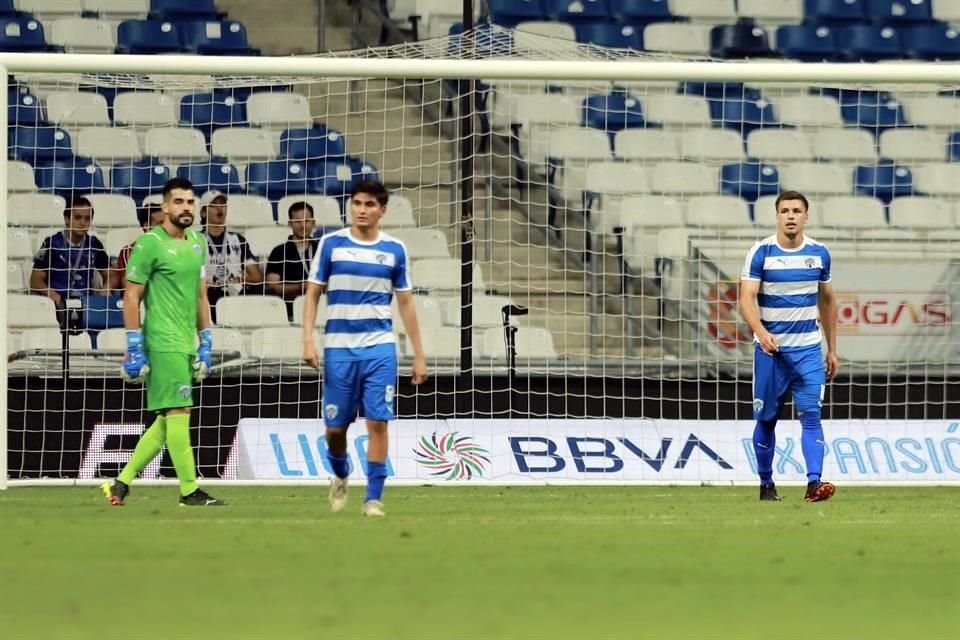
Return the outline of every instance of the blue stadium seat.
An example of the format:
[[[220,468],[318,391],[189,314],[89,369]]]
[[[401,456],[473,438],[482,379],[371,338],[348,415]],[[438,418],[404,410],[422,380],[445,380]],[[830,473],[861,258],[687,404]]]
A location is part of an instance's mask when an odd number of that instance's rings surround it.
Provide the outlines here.
[[[151,0],[149,17],[156,19],[179,21],[218,19],[219,14],[213,0]]]
[[[202,130],[209,141],[212,131],[225,126],[247,126],[246,103],[237,99],[228,92],[214,91],[214,92],[191,94],[184,96],[180,102],[180,121],[183,126],[190,126]]]
[[[960,31],[949,25],[939,24],[919,25],[899,29],[905,55],[914,58],[922,60],[960,60]]]
[[[181,164],[177,170],[177,177],[184,178],[193,183],[195,193],[202,194],[209,190],[216,190],[228,193],[241,193],[243,189],[237,168],[231,164],[212,162]]]
[[[947,145],[948,147],[948,156],[951,162],[960,162],[960,131],[955,131],[949,134]]]
[[[33,127],[45,124],[45,122],[39,99],[35,96],[29,93],[21,92],[15,89],[10,89],[8,92],[8,126],[12,126],[16,125]]]
[[[931,0],[866,0],[866,15],[869,20],[880,23],[928,23],[933,21]]]
[[[175,24],[166,21],[148,20],[128,20],[120,23],[117,33],[117,53],[124,54],[153,54],[176,53],[183,50],[178,31]]]
[[[907,167],[895,164],[891,161],[882,161],[875,165],[858,165],[854,170],[854,189],[857,194],[875,197],[886,203],[897,197],[910,195],[914,193],[912,171]]]
[[[715,126],[731,129],[740,133],[745,136],[755,129],[779,125],[776,118],[772,105],[762,98],[758,100],[733,98],[733,99],[709,101],[711,116]]]
[[[837,44],[836,35],[831,27],[820,25],[784,25],[777,28],[776,35],[777,51],[785,57],[810,62],[829,60],[835,59],[837,55]]]
[[[47,52],[55,49],[49,46],[45,39],[44,30],[42,24],[28,15],[8,16],[0,18],[0,51],[17,52]]]
[[[377,168],[373,165],[358,158],[348,158],[348,164],[351,169],[352,183],[363,181],[379,181],[380,179]]]
[[[670,12],[668,0],[609,0],[610,12],[613,17],[622,22],[632,24],[641,27],[653,22],[673,21],[674,17]]]
[[[250,194],[260,195],[274,201],[289,195],[302,195],[310,192],[308,188],[309,182],[307,168],[305,164],[298,162],[283,160],[272,160],[274,161],[256,162],[251,163],[247,166],[246,175],[247,189]]]
[[[15,16],[18,12],[14,4],[14,0],[0,0],[0,16]]]
[[[39,189],[45,191],[51,191],[68,199],[74,194],[106,191],[101,168],[90,161],[82,161],[78,158],[65,161],[58,161],[48,165],[35,167],[36,182]]]
[[[148,195],[161,192],[165,184],[171,177],[170,168],[152,159],[146,159],[133,162],[121,162],[113,164],[111,168],[111,188],[113,192],[128,195],[139,203]]]
[[[259,55],[259,50],[251,48],[248,42],[246,30],[242,23],[235,21],[225,21],[223,22],[192,22],[180,23],[181,42],[185,50],[202,55],[231,55],[248,56]]]
[[[761,99],[761,93],[759,89],[748,87],[739,82],[700,82],[688,81],[680,84],[678,88],[678,94],[700,96],[708,100],[741,99]]]
[[[607,19],[611,15],[607,0],[544,0],[544,7],[546,15],[552,19],[570,23],[591,20]]]
[[[30,127],[14,126],[9,128],[9,156],[24,161],[35,167],[39,165],[57,161],[64,161],[69,160],[73,157],[72,144],[69,134],[62,129],[52,126]]]
[[[866,0],[805,0],[805,16],[806,20],[813,23],[835,25],[839,24],[863,22],[866,18]]]
[[[332,161],[310,164],[310,191],[341,198],[348,196],[354,181],[354,167],[344,160]]]
[[[537,21],[544,20],[548,17],[540,0],[488,0],[488,6],[491,19],[493,23],[507,27],[513,27],[524,21]]]
[[[877,134],[886,129],[905,125],[907,122],[902,105],[885,93],[864,92],[858,98],[857,102],[841,103],[841,115],[847,125],[860,127]]]
[[[584,98],[582,102],[581,121],[584,126],[603,130],[612,133],[628,128],[645,126],[641,102],[635,97],[625,92],[616,92],[611,94],[601,95],[592,95]]]
[[[711,28],[710,37],[711,56],[722,58],[746,58],[769,57],[773,55],[767,33],[764,29],[754,24],[752,20],[745,20],[733,25],[718,25]]]
[[[876,25],[852,25],[838,30],[837,39],[842,57],[850,62],[888,60],[900,59],[904,57],[904,53],[897,30],[892,27]]]
[[[720,187],[721,193],[737,196],[750,202],[755,202],[759,197],[779,194],[779,174],[777,168],[771,164],[754,161],[726,164],[721,167],[720,174]]]
[[[575,26],[577,41],[581,43],[587,43],[607,47],[639,50],[643,50],[642,37],[642,29],[629,24],[620,24],[609,22],[586,22]]]
[[[345,140],[343,134],[335,130],[320,126],[309,129],[299,128],[287,129],[280,136],[280,157],[293,160],[320,161],[330,158],[341,158],[347,155]]]

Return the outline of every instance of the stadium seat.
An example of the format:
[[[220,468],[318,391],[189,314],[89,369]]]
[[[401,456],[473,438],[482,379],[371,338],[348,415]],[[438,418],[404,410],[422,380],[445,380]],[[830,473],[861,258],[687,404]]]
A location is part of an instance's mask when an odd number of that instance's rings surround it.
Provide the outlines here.
[[[849,167],[832,163],[810,163],[790,164],[782,168],[780,172],[781,184],[784,189],[795,190],[810,196],[831,195],[849,195],[853,189],[853,172]]]
[[[948,156],[951,162],[960,162],[960,131],[955,131],[949,134],[947,141]]]
[[[381,219],[380,224],[382,228],[408,228],[417,226],[417,221],[414,215],[412,203],[407,197],[396,192],[391,193],[387,208],[387,215]]]
[[[246,127],[225,127],[214,131],[211,137],[211,147],[213,155],[226,158],[233,162],[255,160],[267,160],[277,158],[277,153],[272,137],[268,131]]]
[[[27,288],[27,280],[24,271],[24,267],[22,263],[8,260],[6,265],[7,273],[7,281],[6,290],[9,292],[21,292]]]
[[[338,131],[321,126],[306,129],[302,128],[287,129],[280,135],[280,157],[293,160],[301,160],[312,161],[347,157],[345,136]]]
[[[95,53],[110,54],[117,50],[117,31],[110,23],[99,20],[93,20],[86,18],[61,18],[50,23],[50,44],[60,46],[68,53]]]
[[[461,289],[460,264],[459,258],[426,258],[417,260],[412,264],[413,282],[417,288],[432,291],[452,291]],[[482,272],[479,264],[475,264],[473,272],[473,288],[481,290],[485,288]]]
[[[586,167],[590,162],[611,160],[612,156],[608,134],[600,130],[578,127],[555,130],[550,133],[548,145],[548,182],[559,191],[561,197],[568,202],[580,203],[583,194]]]
[[[687,225],[701,228],[716,229],[720,228],[749,227],[753,224],[750,214],[750,208],[747,202],[739,197],[731,195],[711,195],[709,196],[695,196],[687,199],[685,216]]]
[[[492,295],[477,295],[472,298],[473,305],[472,312],[472,326],[476,328],[502,327],[502,307],[515,303],[508,296]],[[461,325],[461,299],[457,297],[451,297],[445,301],[445,324],[458,329]]]
[[[686,225],[684,203],[681,199],[665,196],[628,196],[621,201],[620,218],[621,224],[629,235],[650,231],[655,234],[660,228],[679,227]]]
[[[7,260],[21,260],[32,259],[35,255],[32,234],[26,229],[8,227],[6,231],[7,245]]]
[[[864,94],[862,101],[858,103],[841,105],[841,114],[847,125],[861,127],[877,134],[888,128],[897,127],[907,124],[902,105],[893,99],[889,99],[881,95],[876,101],[871,94]]]
[[[918,25],[901,28],[900,33],[904,55],[921,60],[960,60],[960,33],[954,26],[947,24],[931,24],[929,25]]]
[[[48,327],[55,329],[59,329],[54,302],[48,297],[35,295],[8,293],[6,297],[7,313],[7,321],[10,327],[23,328],[23,329]]]
[[[562,42],[576,42],[576,31],[574,25],[565,22],[549,21],[524,21],[516,25],[514,32],[514,40],[518,47],[524,47],[534,50],[543,44],[542,38],[551,38],[556,41],[555,46]],[[539,37],[541,39],[524,40],[524,33]]]
[[[621,24],[596,21],[576,25],[576,38],[578,42],[605,47],[638,50],[643,50],[642,31],[631,24]]]
[[[775,40],[777,51],[785,57],[809,62],[828,61],[835,59],[838,51],[837,36],[833,28],[823,25],[805,24],[803,25],[784,25],[777,28]]]
[[[252,227],[246,229],[244,234],[253,255],[262,261],[266,259],[269,255],[273,248],[284,243],[290,235],[290,230],[288,226],[271,225],[266,226]]]
[[[201,195],[209,190],[216,190],[226,193],[238,193],[243,191],[242,183],[237,169],[234,165],[214,162],[203,162],[199,163],[189,163],[180,165],[177,169],[177,177],[188,179],[193,184],[195,193]]]
[[[830,161],[853,162],[875,162],[877,155],[873,135],[864,130],[852,129],[842,129],[838,130],[819,130],[813,133],[813,148],[817,157]]]
[[[950,202],[937,198],[908,196],[895,199],[889,204],[889,221],[892,226],[919,230],[942,229],[952,229],[956,227],[955,213]]]
[[[230,226],[243,228],[265,226],[275,224],[274,212],[271,204],[268,200],[260,196],[253,195],[229,194],[228,203],[228,217]]]
[[[763,25],[782,24],[800,24],[804,18],[803,0],[737,0],[737,13],[739,17],[752,18]]]
[[[66,201],[59,195],[35,193],[36,194],[13,194],[7,198],[7,208],[8,224],[13,226],[36,227],[56,227],[63,228],[63,213],[66,208]]]
[[[609,0],[610,13],[613,18],[622,23],[643,26],[652,22],[672,22],[674,18],[670,11],[669,3],[665,0]]]
[[[92,157],[99,162],[108,163],[118,161],[126,161],[139,160],[142,156],[138,143],[137,136],[133,130],[121,128],[103,127],[85,127],[77,133],[77,155]]]
[[[687,196],[709,194],[716,193],[719,185],[717,169],[703,164],[665,161],[653,167],[651,173],[651,186],[654,192],[662,195]]]
[[[150,0],[150,18],[177,21],[189,21],[213,19],[218,18],[218,12],[213,0]]]
[[[174,24],[167,21],[145,20],[127,20],[120,23],[117,29],[117,54],[159,54],[178,53],[183,50],[179,34]]]
[[[933,20],[932,13],[931,0],[866,0],[865,14],[868,20],[878,23],[928,23]],[[938,0],[939,4],[945,0]]]
[[[308,99],[301,94],[289,92],[262,92],[251,95],[247,101],[247,117],[251,124],[273,129],[312,128],[314,124]]]
[[[431,331],[430,339],[423,342],[422,346],[425,357],[429,360],[439,359],[444,360],[451,360],[458,359],[460,355],[460,337],[461,333],[459,328],[444,326]],[[482,344],[482,335],[474,331],[474,349],[479,349]],[[412,353],[412,343],[409,337],[405,337],[407,353]]]
[[[619,217],[621,201],[625,196],[651,193],[648,174],[649,169],[636,163],[622,162],[599,162],[588,165],[584,180],[584,188],[587,195],[586,202],[590,217],[591,228],[607,234],[612,233],[616,228],[622,226]]]
[[[10,193],[27,192],[35,192],[37,188],[33,169],[31,165],[25,162],[14,160],[9,160],[7,166],[7,188]]]
[[[515,27],[519,22],[535,20],[543,20],[547,18],[540,0],[488,0],[489,13],[492,22],[505,27]]]
[[[94,224],[97,228],[108,227],[130,227],[138,224],[137,207],[133,199],[125,195],[109,193],[107,194],[85,194],[93,206],[95,214],[94,219]]]
[[[114,120],[117,125],[139,127],[146,127],[177,126],[179,122],[175,99],[170,95],[158,92],[143,92],[131,91],[118,94],[114,100],[113,106]]]
[[[686,160],[713,162],[727,162],[744,160],[744,147],[742,137],[737,133],[727,129],[694,129],[680,133],[680,141],[681,157]]]
[[[775,111],[781,123],[795,127],[839,127],[843,125],[840,109],[837,101],[827,96],[805,95],[786,96],[775,102]]]
[[[734,22],[736,18],[735,0],[670,0],[669,7],[672,15],[679,18],[686,18],[692,21],[714,24],[728,22]]]
[[[955,3],[948,0],[937,0],[933,3],[932,10],[932,18],[937,21],[952,23],[960,22],[960,4]]]
[[[450,258],[450,253],[447,238],[443,232],[437,229],[413,228],[415,229],[395,229],[390,235],[403,242],[407,249],[410,259],[439,258]]]
[[[882,161],[878,164],[864,165],[858,165],[854,171],[854,191],[859,194],[876,198],[888,204],[892,199],[902,196],[912,195],[914,191],[912,173],[908,167],[896,164],[891,161]]]
[[[414,295],[413,299],[418,322],[425,335],[432,335],[432,332],[442,326],[444,322],[444,310],[440,303],[440,299],[434,296]],[[400,317],[396,298],[394,297],[391,305],[394,318],[399,319],[394,321],[394,330],[400,335],[406,335],[406,328],[403,323],[399,321]]]
[[[44,29],[42,24],[28,15],[0,17],[0,51],[25,53],[34,52],[46,52],[52,50],[45,38]]]
[[[132,197],[135,201],[140,202],[148,195],[161,192],[166,182],[170,179],[171,173],[168,166],[157,163],[151,159],[142,161],[128,162],[117,162],[111,168],[111,188],[113,192],[126,194]]]
[[[824,200],[821,207],[821,219],[817,224],[825,227],[855,229],[874,229],[886,227],[886,221],[884,211],[884,203],[877,199],[863,196],[836,196]]]
[[[710,55],[719,58],[761,58],[774,56],[770,45],[769,36],[765,29],[757,25],[751,20],[746,20],[730,25],[715,25],[710,32]]]
[[[206,148],[206,142],[201,131],[190,128],[163,128],[150,128],[146,134],[144,148],[146,155],[158,158],[165,162],[183,162],[209,160],[209,155]]]
[[[17,0],[17,7],[21,12],[31,15],[45,23],[58,18],[74,16],[80,16],[83,10],[82,0]]]
[[[866,18],[866,0],[805,0],[805,12],[806,19],[815,24],[842,24],[864,22]]]
[[[9,154],[13,157],[21,160],[35,167],[39,165],[55,161],[69,160],[73,155],[71,138],[67,132],[62,129],[51,126],[30,127],[26,126],[14,126],[9,128]]]
[[[259,56],[259,50],[250,47],[248,41],[246,30],[242,23],[235,21],[226,21],[222,22],[181,22],[179,26],[181,41],[185,50],[203,55]]]
[[[891,26],[871,25],[851,25],[840,29],[837,36],[840,54],[845,60],[853,62],[870,62],[874,61],[900,59],[905,55],[897,30]]]
[[[266,360],[272,360],[289,361],[299,366],[303,356],[303,330],[298,327],[277,327],[254,329],[250,334],[250,343],[249,356]],[[315,330],[313,338],[316,345],[323,345],[323,340],[321,332]]]
[[[720,170],[720,193],[736,196],[750,202],[754,202],[760,197],[766,195],[773,195],[779,193],[779,173],[776,167],[770,164],[752,161],[723,165]]]
[[[361,180],[377,180],[376,168],[359,160],[350,158],[345,161],[331,161],[312,163],[308,164],[309,183],[310,191],[336,197],[345,198],[349,193],[354,183]]]
[[[669,130],[651,129],[630,129],[621,131],[616,134],[614,140],[614,152],[616,157],[625,160],[649,163],[659,162],[666,158],[676,158],[680,155],[679,134]]]
[[[0,16],[16,16],[18,11],[14,3],[14,0],[0,0]]]
[[[935,132],[916,129],[887,129],[879,137],[879,156],[903,163],[913,163],[921,161],[943,162],[946,158],[946,139],[944,135]]]
[[[902,102],[907,120],[915,125],[945,129],[954,129],[960,122],[960,100],[952,97],[942,96],[926,96],[924,97],[903,97]]]
[[[918,191],[925,194],[944,196],[960,196],[960,164],[946,163],[937,163],[913,167],[915,185]]]
[[[550,19],[564,22],[573,23],[581,21],[605,19],[609,17],[609,8],[606,0],[542,0],[545,14]]]
[[[645,49],[651,51],[660,51],[681,54],[707,56],[710,52],[710,31],[712,27],[708,25],[677,23],[654,23],[647,25],[644,29],[642,39]]]
[[[209,140],[214,130],[224,127],[233,126],[243,126],[247,125],[246,110],[246,103],[237,99],[228,93],[215,91],[210,92],[191,94],[181,97],[179,107],[179,120],[181,125],[197,128],[204,132],[205,137]]]
[[[97,14],[105,20],[145,19],[150,11],[150,0],[82,0],[85,13]]]
[[[716,81],[706,82],[688,81],[680,83],[676,93],[691,96],[699,96],[705,98],[709,101],[729,99],[758,99],[763,96],[758,89],[746,86],[740,82],[722,82]]]
[[[101,168],[91,162],[82,162],[76,163],[72,160],[59,161],[46,165],[36,167],[35,172],[38,188],[42,191],[50,191],[69,200],[74,195],[79,195],[91,192],[105,191],[105,184]]]
[[[47,95],[46,100],[47,117],[50,122],[62,126],[111,126],[106,99],[101,95],[94,92],[54,92]]]
[[[522,326],[517,328],[515,339],[516,353],[518,361],[527,360],[548,360],[557,358],[557,353],[554,346],[553,337],[549,330],[541,327],[532,327]],[[507,360],[503,328],[490,328],[483,331],[483,346],[482,357],[498,360]]]
[[[718,101],[709,101],[711,116],[716,126],[727,128],[740,133],[745,137],[755,129],[774,126],[779,124],[774,113],[773,107],[769,102],[762,98],[758,100],[740,100],[735,98]]]
[[[63,337],[59,327],[38,327],[24,330],[20,335],[20,349],[28,351],[53,351],[60,352],[63,347],[62,341]],[[73,351],[88,351],[92,350],[90,334],[85,333],[79,334],[68,334],[68,350]]]
[[[636,98],[624,92],[605,95],[592,95],[585,98],[582,103],[582,124],[588,127],[599,129],[612,133],[627,128],[644,126],[644,120],[641,102]]]
[[[112,228],[107,231],[103,240],[104,247],[108,255],[112,257],[117,256],[124,247],[136,241],[143,232],[139,224],[122,227]]]
[[[251,194],[262,195],[274,201],[289,195],[300,195],[308,193],[308,174],[306,164],[296,161],[276,160],[263,162],[253,162],[248,165],[246,171],[246,183],[247,189]]]
[[[710,109],[707,100],[699,96],[679,95],[655,95],[646,97],[643,102],[647,122],[656,123],[666,127],[680,127],[685,129],[694,126],[711,127]]]
[[[227,296],[219,299],[216,304],[216,314],[218,326],[246,329],[257,329],[269,327],[290,327],[285,303],[281,298],[273,296]]]
[[[8,118],[8,126],[27,126],[32,127],[45,125],[46,123],[39,99],[32,94],[12,91],[8,91],[8,100],[7,104]]]
[[[332,197],[316,195],[295,195],[281,198],[277,204],[277,223],[287,230],[289,208],[292,204],[305,201],[313,207],[315,224],[317,229],[327,228],[332,229],[344,226],[342,211],[339,202]],[[393,207],[394,196],[391,196],[388,206],[388,213],[381,220],[381,225],[394,214]]]

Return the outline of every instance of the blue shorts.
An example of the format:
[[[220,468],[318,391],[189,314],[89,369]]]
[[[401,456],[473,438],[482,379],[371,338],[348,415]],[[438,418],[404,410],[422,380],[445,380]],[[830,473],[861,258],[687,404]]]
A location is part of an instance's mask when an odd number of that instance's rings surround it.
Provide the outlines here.
[[[398,372],[397,360],[395,356],[356,360],[343,360],[325,361],[323,378],[322,403],[325,425],[330,428],[346,428],[352,423],[361,407],[366,418],[372,420],[390,421],[395,419],[395,395]]]
[[[757,345],[755,347],[753,381],[753,414],[755,420],[776,420],[780,415],[788,392],[792,392],[795,409],[799,413],[821,408],[825,387],[825,366],[820,346],[788,351],[781,351],[771,355],[766,353]]]

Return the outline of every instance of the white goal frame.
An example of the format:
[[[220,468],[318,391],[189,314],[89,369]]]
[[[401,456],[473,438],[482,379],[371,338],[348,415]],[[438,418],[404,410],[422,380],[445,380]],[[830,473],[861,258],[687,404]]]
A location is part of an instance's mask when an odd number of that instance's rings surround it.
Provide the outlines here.
[[[0,57],[0,83],[7,85],[10,73],[99,73],[162,76],[222,75],[288,77],[320,77],[350,79],[400,79],[407,78],[497,80],[705,81],[842,84],[848,83],[919,84],[960,84],[960,63],[943,64],[906,62],[893,64],[858,63],[846,64],[824,63],[671,61],[593,61],[382,59],[341,58],[328,56],[294,57],[221,57],[66,54],[2,53]],[[0,491],[10,485],[42,484],[46,485],[65,484],[57,481],[8,481],[7,368],[4,364],[0,376]],[[0,161],[0,237],[6,238],[7,220],[7,153],[1,153]],[[0,112],[0,148],[5,149],[8,142],[8,112],[3,108]],[[0,353],[6,353],[8,334],[4,330],[0,334]],[[0,291],[6,292],[7,271],[0,268]],[[5,242],[0,242],[0,264],[5,264],[8,252]],[[7,309],[4,303],[0,308],[0,324],[7,326]],[[909,486],[920,486],[922,482],[908,482]]]

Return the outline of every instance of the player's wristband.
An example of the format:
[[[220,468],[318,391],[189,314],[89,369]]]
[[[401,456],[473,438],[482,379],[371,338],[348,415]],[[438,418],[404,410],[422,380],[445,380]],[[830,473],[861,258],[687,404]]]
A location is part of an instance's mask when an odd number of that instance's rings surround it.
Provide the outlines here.
[[[200,331],[199,332],[200,345],[204,347],[212,347],[213,337],[212,331],[209,327]]]
[[[127,347],[128,351],[136,350],[143,346],[143,335],[141,330],[127,330],[126,333]]]

